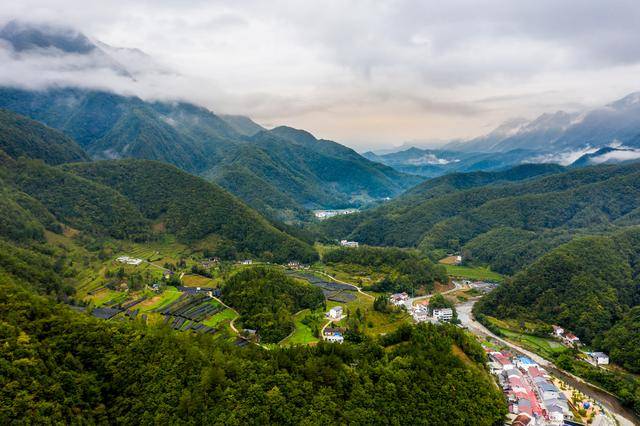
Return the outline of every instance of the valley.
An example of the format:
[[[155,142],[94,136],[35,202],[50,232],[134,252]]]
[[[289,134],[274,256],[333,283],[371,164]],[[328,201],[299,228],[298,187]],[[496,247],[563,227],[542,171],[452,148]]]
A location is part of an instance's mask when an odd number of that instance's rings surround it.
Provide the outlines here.
[[[529,26],[510,18],[485,28],[479,7],[461,30],[434,37],[431,16],[448,15],[444,6],[410,16],[425,27],[394,31],[407,4],[368,6],[348,14],[348,2],[307,16],[302,7],[243,5],[270,18],[248,19],[229,13],[240,5],[208,5],[224,14],[182,16],[171,3],[154,5],[162,15],[147,21],[138,16],[149,5],[109,7],[131,12],[118,26],[107,26],[108,12],[92,20],[84,9],[68,15],[111,42],[146,39],[142,33],[173,26],[152,44],[156,54],[178,44],[165,58],[183,63],[175,70],[141,50],[106,43],[77,29],[45,24],[46,6],[32,8],[40,22],[0,21],[0,356],[0,424],[448,425],[511,426],[625,426],[640,423],[640,92],[631,92],[617,71],[615,88],[591,81],[613,58],[588,66],[590,54],[554,50],[551,36],[531,53],[520,44]],[[543,62],[548,78],[571,62],[587,70],[563,90],[520,82],[504,64],[490,72],[493,57],[478,43],[466,43],[466,33],[481,33],[496,52],[509,47],[509,65],[520,70]],[[369,32],[368,8],[399,19]],[[517,37],[494,40],[486,34],[517,28]],[[305,27],[296,32],[286,9],[295,9]],[[473,62],[462,61],[459,49],[474,49]],[[204,60],[195,76],[181,73],[199,60]],[[123,30],[133,22],[140,25],[138,39]],[[338,10],[341,18],[328,28],[322,22]],[[527,56],[526,66],[511,59],[512,50]],[[570,31],[568,22],[549,20],[548,25]],[[584,33],[602,35],[591,21]],[[570,21],[582,19],[584,10],[572,11]],[[577,89],[589,79],[589,96]],[[615,50],[603,42],[598,55]],[[251,35],[272,28],[258,41]],[[615,25],[615,46],[623,41]],[[580,35],[578,45],[595,44]],[[522,93],[505,90],[507,81]],[[235,30],[234,40],[221,36]]]

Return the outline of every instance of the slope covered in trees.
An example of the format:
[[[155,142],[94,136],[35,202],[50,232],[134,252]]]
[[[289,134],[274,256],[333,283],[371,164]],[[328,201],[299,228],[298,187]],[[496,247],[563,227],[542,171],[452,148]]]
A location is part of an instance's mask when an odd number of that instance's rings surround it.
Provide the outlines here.
[[[477,312],[502,318],[535,319],[550,323],[558,324],[575,333],[585,342],[611,352],[613,360],[621,363],[634,371],[638,371],[638,351],[626,350],[632,342],[638,341],[637,312],[636,306],[640,305],[640,283],[638,279],[640,271],[640,228],[635,227],[627,230],[609,235],[578,238],[549,252],[513,278],[477,303]]]
[[[46,91],[30,91],[0,87],[0,108],[5,108],[27,116],[60,130],[77,141],[92,157],[100,159],[139,158],[162,161],[215,181],[264,213],[287,220],[305,218],[307,208],[340,207],[369,201],[374,199],[394,196],[420,181],[417,177],[400,173],[389,167],[369,161],[352,150],[332,141],[318,140],[307,132],[283,127],[268,131],[255,127],[248,132],[238,127],[237,122],[229,123],[207,110],[188,103],[146,102],[138,98],[121,96],[110,93],[77,89],[53,89]],[[294,201],[283,209],[282,200]],[[259,192],[253,188],[265,188]]]
[[[284,261],[294,259],[307,262],[315,259],[316,255],[310,246],[276,229],[257,213],[216,185],[165,164],[144,160],[120,160],[118,161],[103,161],[66,165],[65,169],[85,178],[107,186],[121,193],[140,210],[146,219],[155,223],[186,242],[195,242],[212,235],[216,235],[233,243],[238,252],[248,252],[269,260]]]
[[[306,282],[289,277],[280,270],[262,267],[246,269],[237,273],[224,283],[223,296],[225,302],[238,310],[241,315],[239,322],[244,328],[256,330],[262,342],[276,343],[285,338],[295,328],[291,315],[303,309],[316,309],[324,305],[324,296],[322,290]]]
[[[63,284],[73,273],[69,261],[55,262],[56,251],[35,253],[35,246],[19,248],[0,240],[0,336],[0,423],[26,418],[35,423],[106,423],[167,424],[186,423],[209,424],[311,424],[324,423],[381,424],[388,422],[468,423],[486,425],[500,423],[506,410],[502,396],[482,366],[484,354],[478,344],[456,328],[431,326],[405,327],[377,341],[341,345],[321,344],[315,347],[276,348],[268,351],[256,346],[241,349],[209,335],[178,334],[162,327],[144,325],[134,321],[102,321],[38,295],[34,291],[57,293],[49,283]]]
[[[468,261],[488,262],[494,269],[504,273],[513,273],[551,248],[569,240],[576,234],[598,232],[620,225],[638,224],[637,210],[640,205],[640,166],[633,164],[622,166],[601,166],[556,173],[547,166],[528,165],[524,174],[522,168],[512,169],[516,182],[504,183],[504,177],[489,184],[468,189],[469,181],[483,183],[491,180],[467,176],[447,176],[426,183],[384,206],[359,214],[329,220],[322,226],[332,237],[353,239],[357,241],[375,245],[417,246],[426,252],[460,250]],[[549,175],[535,178],[535,171]],[[500,174],[510,176],[508,171]]]
[[[76,161],[88,161],[89,157],[76,142],[59,131],[48,127],[36,121],[7,110],[0,109],[0,149],[9,155],[15,158],[22,156],[39,159],[53,165]]]

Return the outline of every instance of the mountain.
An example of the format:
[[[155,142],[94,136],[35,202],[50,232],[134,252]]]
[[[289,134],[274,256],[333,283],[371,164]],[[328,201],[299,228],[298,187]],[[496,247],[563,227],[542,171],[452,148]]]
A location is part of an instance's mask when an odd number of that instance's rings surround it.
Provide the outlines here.
[[[640,353],[627,342],[639,339],[637,317],[638,308],[630,309],[640,305],[640,287],[638,282],[640,251],[640,228],[636,227],[608,235],[579,238],[557,248],[542,257],[505,284],[479,302],[478,312],[502,318],[541,320],[549,324],[558,324],[578,335],[585,343],[590,344],[596,349],[605,350],[611,353],[613,362],[623,364],[633,372],[640,372]]]
[[[614,144],[630,147],[640,147],[640,92],[636,92],[602,107],[592,109],[578,114],[561,111],[543,114],[531,121],[520,119],[508,120],[487,135],[467,141],[458,141],[447,144],[442,149],[449,150],[471,152],[505,152],[517,149],[524,149],[546,153],[559,153],[594,148],[601,148]]]
[[[93,236],[142,241],[152,239],[159,233],[174,235],[179,241],[207,248],[214,252],[224,250],[226,254],[231,250],[241,255],[280,261],[292,260],[311,261],[317,257],[314,250],[307,244],[277,229],[257,213],[220,187],[169,165],[149,160],[113,160],[93,162],[76,162],[85,158],[80,149],[78,156],[61,159],[59,146],[80,148],[67,137],[34,121],[10,114],[4,114],[10,118],[19,120],[21,133],[25,135],[37,135],[36,143],[21,143],[13,158],[0,149],[0,189],[4,195],[4,200],[0,207],[7,217],[0,225],[0,232],[17,240],[21,236],[39,239],[45,228],[59,233],[63,225]],[[11,126],[2,126],[0,132],[13,135]],[[53,167],[44,163],[59,164],[67,159],[75,162]],[[3,141],[3,146],[15,147]]]
[[[571,165],[573,167],[581,167],[598,164],[613,164],[634,161],[640,158],[640,150],[631,148],[611,147],[605,147],[594,152],[585,154],[582,156]]]
[[[430,180],[383,206],[356,214],[329,220],[321,225],[332,238],[347,238],[373,245],[419,246],[424,252],[462,251],[467,261],[488,264],[500,272],[513,273],[552,248],[569,240],[575,235],[595,232],[638,223],[639,216],[636,211],[640,206],[640,194],[637,190],[640,180],[640,165],[601,166],[565,171],[554,165],[536,165],[530,164],[502,172],[486,173],[454,174]]]
[[[389,166],[399,171],[431,178],[441,176],[448,173],[497,170],[515,166],[522,163],[530,162],[539,156],[539,152],[522,149],[516,149],[506,152],[495,153],[447,151],[432,149],[422,149],[413,147],[406,150],[382,155],[378,155],[370,152],[363,154],[366,158]]]
[[[252,136],[262,131],[268,130],[256,123],[248,117],[240,115],[229,115],[223,114],[219,116],[222,119],[234,129],[238,133],[245,136]]]
[[[7,110],[0,109],[0,150],[15,158],[25,155],[30,158],[40,159],[51,165],[77,161],[88,161],[89,157],[76,142],[61,132],[43,125],[38,122]]]
[[[90,38],[72,28],[49,24],[12,20],[0,29],[0,48],[7,46],[9,55],[14,59],[29,59],[44,62],[56,59],[58,63],[63,65],[52,65],[59,70],[68,71],[100,71],[109,70],[119,77],[123,77],[132,81],[146,73],[161,74],[174,73],[148,55],[138,49],[115,47]]]
[[[319,140],[307,132],[285,127],[260,131],[250,137],[238,132],[222,118],[203,108],[185,102],[146,102],[138,98],[117,95],[112,93],[69,88],[33,91],[2,87],[0,91],[0,107],[25,115],[57,129],[72,137],[95,159],[143,158],[165,162],[219,183],[268,216],[288,220],[299,220],[308,217],[307,208],[336,208],[365,204],[373,200],[394,196],[420,181],[419,177],[402,174],[390,167],[369,161],[352,150],[332,141]]]

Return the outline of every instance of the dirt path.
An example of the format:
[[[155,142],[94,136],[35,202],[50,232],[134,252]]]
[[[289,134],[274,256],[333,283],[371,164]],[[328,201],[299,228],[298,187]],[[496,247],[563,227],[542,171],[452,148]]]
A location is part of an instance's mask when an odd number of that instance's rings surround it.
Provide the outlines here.
[[[350,286],[356,289],[358,293],[362,294],[371,299],[375,299],[375,297],[371,295],[364,292],[361,288],[354,284],[342,281],[326,273],[321,271],[316,271],[319,273],[325,276],[338,283]]]

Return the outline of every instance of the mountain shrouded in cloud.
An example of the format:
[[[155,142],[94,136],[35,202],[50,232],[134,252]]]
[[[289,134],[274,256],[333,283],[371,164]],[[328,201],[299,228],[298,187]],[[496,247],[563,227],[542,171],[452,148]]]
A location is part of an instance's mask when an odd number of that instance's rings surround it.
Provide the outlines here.
[[[267,5],[257,1],[181,2],[95,2],[87,9],[79,0],[23,1],[0,5],[0,24],[14,20],[74,28],[135,76],[135,82],[103,66],[87,74],[86,55],[65,54],[65,61],[24,51],[19,60],[2,51],[1,83],[34,87],[70,84],[138,96],[144,99],[178,99],[192,102],[221,113],[248,115],[267,127],[285,123],[363,150],[398,144],[410,140],[446,140],[474,138],[510,117],[535,117],[546,111],[580,112],[637,90],[640,53],[636,42],[623,35],[636,31],[640,8],[635,2],[620,0],[605,3],[596,1],[537,2],[525,6],[498,0],[453,2],[402,0],[394,3],[329,1],[321,3],[278,0]],[[105,48],[98,40],[108,45],[139,48],[174,73],[159,72],[144,65],[144,57],[132,54],[124,58]]]

